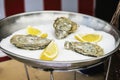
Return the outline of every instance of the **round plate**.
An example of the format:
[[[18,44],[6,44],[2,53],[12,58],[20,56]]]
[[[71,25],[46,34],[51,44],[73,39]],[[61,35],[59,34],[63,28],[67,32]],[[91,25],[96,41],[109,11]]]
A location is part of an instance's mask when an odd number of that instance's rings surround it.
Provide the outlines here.
[[[33,67],[34,67],[46,70],[69,70],[80,69],[85,68],[98,63],[102,61],[103,61],[117,50],[120,44],[120,38],[119,31],[112,26],[108,23],[102,20],[88,15],[77,13],[70,12],[58,11],[38,11],[36,12],[32,12],[17,14],[6,18],[1,20],[0,23],[0,40],[1,40],[9,36],[15,32],[19,30],[24,29],[29,25],[36,26],[48,24],[52,25],[50,24],[53,23],[56,18],[59,17],[63,16],[69,18],[74,21],[78,23],[80,25],[84,25],[88,27],[98,31],[102,31],[112,35],[115,39],[115,47],[114,49],[110,51],[106,54],[100,57],[92,58],[83,59],[79,60],[63,61],[45,61],[31,57],[18,54],[17,55],[17,51],[11,50],[13,51],[10,51],[6,49],[0,45],[1,50],[8,55],[13,58],[24,63]],[[103,44],[106,45],[107,43],[107,42]]]

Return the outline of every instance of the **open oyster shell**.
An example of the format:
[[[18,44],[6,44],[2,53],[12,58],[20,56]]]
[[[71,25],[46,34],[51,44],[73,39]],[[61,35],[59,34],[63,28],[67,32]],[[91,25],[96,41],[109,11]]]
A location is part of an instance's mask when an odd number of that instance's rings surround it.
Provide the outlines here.
[[[50,39],[38,37],[39,36],[27,35],[14,35],[10,40],[10,42],[14,45],[19,48],[25,49],[32,50],[44,49],[51,41]]]
[[[66,41],[64,45],[65,48],[69,50],[72,50],[78,53],[89,56],[98,57],[103,55],[104,53],[103,49],[99,46],[96,44],[94,44],[86,42],[70,42]]]
[[[57,18],[54,23],[53,26],[55,29],[55,33],[57,38],[60,39],[67,37],[70,33],[72,33],[76,31],[78,26],[77,23],[74,22],[69,19],[64,17],[59,17],[61,18]]]

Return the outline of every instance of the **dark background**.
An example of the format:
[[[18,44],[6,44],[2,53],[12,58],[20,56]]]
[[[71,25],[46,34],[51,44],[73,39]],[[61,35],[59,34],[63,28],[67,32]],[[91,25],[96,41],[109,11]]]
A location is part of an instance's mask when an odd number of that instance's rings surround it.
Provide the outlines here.
[[[95,16],[108,22],[110,22],[115,11],[116,10],[119,0],[96,0],[96,5],[95,6],[96,6],[96,9],[95,9]],[[119,25],[120,25],[120,20],[119,20]],[[120,26],[119,26],[119,30],[120,30]]]
[[[110,22],[111,19],[116,9],[117,5],[119,1],[120,0],[96,0],[96,5],[95,16],[104,20]]]

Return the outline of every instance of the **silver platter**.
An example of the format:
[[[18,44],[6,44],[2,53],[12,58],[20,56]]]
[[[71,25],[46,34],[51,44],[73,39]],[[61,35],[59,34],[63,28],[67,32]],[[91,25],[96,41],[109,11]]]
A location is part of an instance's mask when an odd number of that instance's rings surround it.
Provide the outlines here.
[[[54,16],[59,15],[61,16],[62,15],[68,16],[69,18],[73,18],[78,20],[80,24],[82,24],[90,27],[96,30],[104,31],[108,33],[109,33],[115,37],[115,49],[108,53],[103,56],[94,58],[92,59],[81,60],[73,61],[42,61],[40,60],[27,57],[15,54],[12,52],[8,51],[5,49],[1,47],[0,47],[2,51],[8,55],[9,56],[13,58],[30,66],[41,69],[46,70],[72,70],[85,68],[95,65],[93,64],[98,64],[102,62],[108,58],[110,56],[116,51],[118,50],[120,43],[120,34],[118,30],[113,27],[113,26],[106,22],[100,19],[87,15],[79,13],[70,12],[58,11],[37,11],[35,12],[30,12],[18,14],[11,16],[8,17],[1,20],[0,21],[0,39],[1,41],[4,37],[5,38],[13,33],[18,30],[25,28],[25,26],[30,25],[38,25],[42,23],[45,23],[53,18],[49,17],[48,18],[45,16],[49,16],[54,15]],[[26,18],[26,20],[24,21],[20,21],[21,19],[22,18]],[[31,18],[31,20],[27,21],[27,17],[28,18]],[[42,16],[42,19],[40,19],[40,17],[38,16]],[[37,17],[39,18],[39,19],[34,18]],[[17,23],[15,22],[18,21]]]

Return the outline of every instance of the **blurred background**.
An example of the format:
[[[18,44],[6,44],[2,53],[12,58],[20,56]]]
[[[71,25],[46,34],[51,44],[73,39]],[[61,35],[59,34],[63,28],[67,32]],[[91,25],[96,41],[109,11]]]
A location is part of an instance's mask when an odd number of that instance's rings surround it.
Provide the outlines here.
[[[19,13],[32,11],[36,11],[51,10],[57,10],[68,11],[82,13],[98,17],[99,18],[103,19],[107,21],[110,21],[113,14],[115,10],[119,0],[0,0],[0,19],[4,18],[5,17]]]

